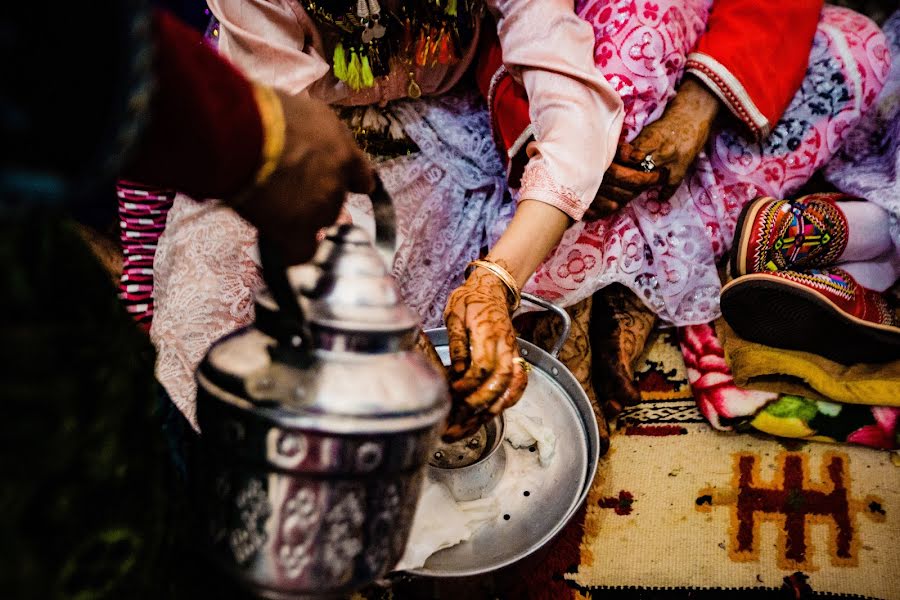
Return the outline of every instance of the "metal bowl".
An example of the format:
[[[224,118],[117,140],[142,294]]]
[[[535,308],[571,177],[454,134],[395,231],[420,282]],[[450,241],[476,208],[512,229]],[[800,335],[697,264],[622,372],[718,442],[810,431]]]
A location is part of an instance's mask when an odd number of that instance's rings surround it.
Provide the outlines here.
[[[585,500],[597,468],[600,446],[599,433],[591,404],[584,391],[573,375],[551,354],[520,338],[518,342],[523,357],[533,366],[523,401],[528,399],[536,414],[557,436],[556,453],[549,465],[541,471],[542,481],[499,499],[504,516],[482,527],[470,540],[433,554],[420,569],[410,570],[412,574],[431,577],[464,577],[490,572],[512,564],[530,555],[552,540],[571,519]],[[427,332],[444,364],[449,364],[446,329],[436,329]],[[528,300],[554,311],[568,323],[568,316],[562,309],[535,299]],[[509,453],[528,451],[508,449]],[[561,345],[559,341],[553,350],[557,351]]]
[[[439,443],[429,459],[428,470],[431,477],[447,486],[456,501],[468,501],[480,499],[495,488],[504,474],[506,465],[506,447],[504,443],[505,422],[502,415],[484,425],[474,434],[452,443]]]

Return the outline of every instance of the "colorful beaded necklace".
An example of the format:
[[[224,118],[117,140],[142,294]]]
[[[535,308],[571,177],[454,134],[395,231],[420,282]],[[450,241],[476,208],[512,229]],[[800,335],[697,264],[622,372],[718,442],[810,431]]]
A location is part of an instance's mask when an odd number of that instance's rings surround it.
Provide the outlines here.
[[[387,76],[391,69],[391,58],[396,57],[403,61],[409,76],[408,97],[419,98],[422,92],[414,76],[414,66],[429,67],[455,64],[472,39],[477,21],[482,16],[483,6],[480,0],[432,0],[400,1],[398,11],[383,10],[377,0],[308,0],[303,3],[307,13],[321,23],[337,30],[340,37],[333,54],[332,66],[335,77],[355,91],[373,87],[377,78]]]

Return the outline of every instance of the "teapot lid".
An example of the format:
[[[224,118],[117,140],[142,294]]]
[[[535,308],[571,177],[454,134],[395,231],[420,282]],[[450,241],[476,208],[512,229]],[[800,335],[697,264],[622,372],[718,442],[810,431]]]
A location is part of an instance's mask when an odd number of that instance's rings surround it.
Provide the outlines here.
[[[321,341],[321,330],[353,334],[405,335],[419,326],[419,316],[402,302],[399,290],[380,253],[373,245],[368,234],[360,227],[344,224],[330,228],[310,263],[288,269],[288,278],[299,299],[305,317],[316,341]],[[277,311],[276,303],[266,289],[257,294],[257,312]]]

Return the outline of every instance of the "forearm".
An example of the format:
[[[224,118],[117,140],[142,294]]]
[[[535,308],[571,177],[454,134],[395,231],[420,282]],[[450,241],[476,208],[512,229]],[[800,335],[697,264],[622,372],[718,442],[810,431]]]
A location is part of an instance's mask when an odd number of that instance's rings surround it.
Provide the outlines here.
[[[519,205],[516,212],[507,229],[490,252],[487,259],[504,267],[515,279],[521,289],[550,252],[559,242],[572,220],[562,211],[548,204],[532,200],[522,200]]]

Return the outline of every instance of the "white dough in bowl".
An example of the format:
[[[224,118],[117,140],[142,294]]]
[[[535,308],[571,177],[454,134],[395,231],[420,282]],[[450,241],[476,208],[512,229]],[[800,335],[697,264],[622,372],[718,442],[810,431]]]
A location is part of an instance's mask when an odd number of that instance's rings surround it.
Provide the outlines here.
[[[555,453],[557,435],[548,427],[544,426],[540,418],[530,416],[527,412],[527,406],[520,402],[504,412],[505,422],[505,438],[515,449],[528,448],[537,443],[541,466],[545,467],[549,465]]]

